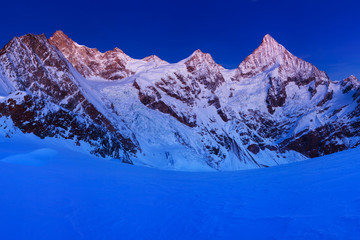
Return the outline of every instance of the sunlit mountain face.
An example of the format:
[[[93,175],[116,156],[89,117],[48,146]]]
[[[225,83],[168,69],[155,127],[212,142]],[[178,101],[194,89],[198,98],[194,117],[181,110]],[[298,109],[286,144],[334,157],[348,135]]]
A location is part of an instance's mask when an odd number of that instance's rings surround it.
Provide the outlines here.
[[[171,64],[154,55],[141,59],[134,59],[118,48],[103,53],[96,49],[77,44],[61,31],[57,31],[49,40],[43,35],[28,35],[13,38],[0,52],[0,101],[1,131],[10,138],[16,132],[29,133],[41,138],[55,138],[66,139],[71,147],[104,158],[113,158],[128,163],[175,170],[232,170],[269,167],[329,154],[358,146],[360,142],[359,133],[359,94],[359,82],[353,75],[341,81],[332,81],[328,75],[311,64],[295,56],[269,35],[265,36],[258,48],[234,69],[227,69],[215,62],[211,55],[198,50],[182,61]]]

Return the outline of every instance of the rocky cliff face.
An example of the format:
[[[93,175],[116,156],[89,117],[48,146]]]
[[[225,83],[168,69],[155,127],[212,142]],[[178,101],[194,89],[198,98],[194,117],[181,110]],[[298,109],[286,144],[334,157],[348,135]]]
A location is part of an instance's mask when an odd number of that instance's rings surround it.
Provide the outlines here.
[[[265,36],[260,46],[234,70],[228,70],[215,63],[211,56],[198,50],[187,58],[177,63],[170,64],[153,55],[140,60],[133,59],[117,48],[104,53],[77,44],[59,30],[48,40],[43,36],[28,35],[14,39],[0,51],[0,94],[6,96],[1,101],[1,116],[9,118],[24,132],[31,132],[41,137],[56,136],[85,142],[93,146],[93,152],[99,155],[121,158],[125,161],[165,168],[180,169],[212,168],[226,170],[271,166],[323,155],[359,146],[360,82],[353,76],[338,82],[331,81],[326,74],[311,64],[293,55],[269,35]]]
[[[7,99],[2,101],[1,116],[10,117],[16,126],[20,128],[23,132],[32,133],[40,137],[47,137],[59,136],[72,139],[77,142],[84,141],[93,146],[93,151],[102,156],[108,156],[117,157],[135,151],[136,147],[130,140],[123,137],[115,125],[97,109],[89,100],[80,85],[80,76],[62,54],[51,45],[44,35],[28,35],[17,37],[10,41],[0,52],[1,92],[7,95]],[[89,126],[93,128],[90,132]],[[118,139],[113,141],[110,139]]]

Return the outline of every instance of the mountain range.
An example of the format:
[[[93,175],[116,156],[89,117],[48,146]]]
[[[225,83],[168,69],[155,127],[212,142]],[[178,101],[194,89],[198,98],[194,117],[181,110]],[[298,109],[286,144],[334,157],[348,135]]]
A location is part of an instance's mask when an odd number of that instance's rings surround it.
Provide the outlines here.
[[[55,138],[66,139],[74,149],[80,149],[101,157],[118,159],[126,163],[143,165],[165,169],[194,170],[233,170],[266,167],[312,158],[356,147],[360,144],[360,83],[354,75],[340,81],[334,81],[313,65],[295,56],[270,36],[266,35],[258,48],[234,69],[225,69],[214,61],[210,54],[197,50],[187,58],[177,63],[169,63],[154,55],[141,59],[133,59],[118,48],[102,53],[96,49],[77,44],[60,30],[51,37],[30,34],[14,38],[0,50],[0,136],[10,137],[15,134],[33,134],[41,138]]]

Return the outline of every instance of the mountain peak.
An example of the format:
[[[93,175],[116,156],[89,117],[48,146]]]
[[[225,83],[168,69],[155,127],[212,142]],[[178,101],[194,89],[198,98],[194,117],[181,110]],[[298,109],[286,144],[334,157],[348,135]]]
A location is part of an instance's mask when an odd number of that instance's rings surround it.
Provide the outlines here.
[[[204,53],[199,49],[195,50],[190,56],[191,57],[197,56],[201,56],[205,54],[206,53]]]
[[[283,58],[286,56],[292,58],[293,55],[291,54],[281,45],[272,37],[267,33],[263,38],[261,43],[259,47],[241,63],[238,67],[240,71],[240,75],[247,77],[251,77],[263,71],[277,63],[283,62]]]
[[[149,55],[151,56],[148,56],[142,59],[142,60],[150,63],[154,63],[156,66],[164,64],[168,64],[169,63],[165,61],[158,57],[159,56],[153,55]]]
[[[262,42],[262,43],[271,44],[278,44],[278,42],[269,34],[267,34],[263,37]]]
[[[237,70],[239,79],[255,77],[258,74],[266,72],[268,70],[275,70],[283,79],[294,78],[300,79],[304,80],[303,85],[309,79],[316,78],[320,82],[327,81],[329,80],[326,74],[317,69],[315,66],[295,56],[291,53],[283,46],[277,42],[274,38],[268,34],[264,36],[264,37],[259,47],[250,55],[239,65]]]
[[[350,76],[344,79],[343,78],[342,84],[345,85],[348,83],[353,83],[351,84],[358,86],[356,87],[360,86],[360,82],[354,75],[350,75]]]
[[[53,38],[54,36],[59,37],[63,37],[68,38],[68,37],[62,30],[58,30],[53,34]]]
[[[354,75],[350,75],[347,79],[354,81],[358,81],[358,80]]]
[[[268,34],[266,34],[263,38],[261,43],[257,50],[254,51],[260,51],[265,55],[268,57],[277,57],[277,56],[282,54],[286,51],[288,51],[283,46],[276,41],[273,37]]]
[[[214,62],[213,58],[212,57],[209,53],[205,53],[203,52],[199,49],[195,50],[186,60],[200,59],[205,60],[209,62]]]
[[[206,62],[207,63],[211,65],[217,65],[210,54],[209,53],[205,53],[203,52],[199,49],[198,49],[192,53],[189,57],[184,60],[183,60],[186,64],[190,64],[191,63],[195,65],[196,66],[200,65]]]
[[[57,45],[53,43],[62,43],[61,45],[65,44],[67,45],[76,43],[66,35],[63,31],[59,30],[55,32],[52,37],[49,38],[50,43],[54,44],[52,45]]]
[[[161,60],[158,56],[154,55],[149,55],[151,56],[148,56],[142,59],[143,60],[148,62],[155,61],[161,61]]]
[[[109,52],[114,52],[121,53],[125,54],[120,48],[116,47],[111,51]]]
[[[343,93],[346,93],[353,89],[354,89],[358,90],[360,87],[360,81],[353,75],[352,75],[347,78],[343,79],[342,83],[341,81],[341,85],[343,88]]]
[[[59,30],[55,32],[52,37],[49,38],[49,42],[56,47],[61,51],[62,51],[65,56],[71,54],[73,48],[76,43],[66,35],[63,31]]]

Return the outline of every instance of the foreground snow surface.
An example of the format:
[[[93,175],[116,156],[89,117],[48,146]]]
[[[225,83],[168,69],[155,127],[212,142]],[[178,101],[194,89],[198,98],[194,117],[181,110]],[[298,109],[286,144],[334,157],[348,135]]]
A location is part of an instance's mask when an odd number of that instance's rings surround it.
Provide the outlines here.
[[[73,152],[58,142],[40,141],[19,138],[0,140],[0,239],[193,239],[359,239],[360,233],[360,148],[320,158],[265,169],[247,170],[232,172],[185,172],[165,171],[149,168],[122,164],[116,161],[99,159],[84,153]]]

